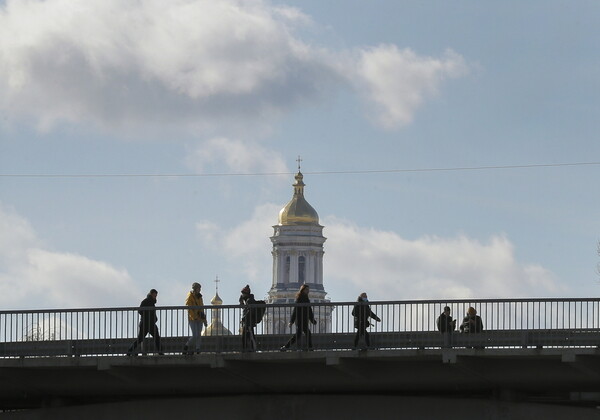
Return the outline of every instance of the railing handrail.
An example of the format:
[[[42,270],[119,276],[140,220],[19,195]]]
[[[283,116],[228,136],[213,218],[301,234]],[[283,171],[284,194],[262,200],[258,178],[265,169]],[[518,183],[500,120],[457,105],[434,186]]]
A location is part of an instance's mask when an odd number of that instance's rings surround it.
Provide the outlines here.
[[[600,302],[600,297],[572,298],[552,298],[489,298],[437,299],[402,300],[384,301],[369,301],[368,304],[378,306],[380,305],[405,304],[417,305],[422,304],[444,305],[449,304],[475,304],[498,303],[523,303],[527,302],[536,303],[540,303],[544,302],[551,303],[585,302]],[[191,306],[182,305],[168,306],[144,307],[137,306],[105,307],[67,308],[28,309],[6,310],[0,310],[0,315],[9,314],[29,314],[42,313],[49,314],[54,313],[77,312],[120,311],[155,310],[174,310],[197,309],[230,309],[239,308],[243,305],[237,304],[229,305],[213,305]],[[267,303],[268,306],[281,307],[328,306],[349,306],[357,304],[357,301],[352,301],[336,302],[330,301],[328,302],[290,303]]]
[[[366,304],[358,301],[338,302],[325,301],[304,303],[280,302],[265,305],[264,311],[247,311],[245,306],[239,304],[190,306],[183,305],[157,306],[131,306],[100,308],[45,309],[0,311],[0,356],[45,355],[45,344],[66,339],[75,340],[79,343],[56,349],[61,354],[122,354],[127,352],[127,340],[132,349],[143,342],[144,335],[160,332],[167,352],[181,352],[187,342],[193,343],[198,324],[189,322],[188,310],[203,310],[210,325],[205,331],[210,337],[205,343],[211,351],[239,351],[256,337],[258,349],[276,352],[288,339],[290,345],[301,335],[315,334],[316,346],[320,348],[345,349],[355,347],[362,341],[369,347],[368,333],[374,333],[375,344],[385,348],[410,348],[450,346],[460,344],[475,347],[550,345],[566,347],[595,346],[600,342],[600,297],[582,298],[452,299],[377,301],[368,301],[371,311],[354,311],[355,305]],[[439,331],[463,331],[468,333],[453,341],[446,338]],[[491,336],[476,334],[488,330],[509,331],[510,333]],[[441,317],[444,306],[449,306],[453,320]],[[471,305],[480,314],[476,317],[464,316]],[[309,326],[305,325],[308,314],[307,307],[313,308]],[[161,340],[156,334],[154,347],[161,348]],[[540,333],[545,336],[543,341],[538,337]]]

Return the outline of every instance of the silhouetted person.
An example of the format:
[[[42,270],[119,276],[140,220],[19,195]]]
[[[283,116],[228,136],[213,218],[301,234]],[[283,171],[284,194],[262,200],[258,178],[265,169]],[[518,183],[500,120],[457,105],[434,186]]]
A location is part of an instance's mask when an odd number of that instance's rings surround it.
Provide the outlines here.
[[[296,326],[296,332],[285,345],[281,347],[280,351],[286,351],[291,345],[300,340],[302,333],[306,335],[308,342],[308,346],[309,350],[313,350],[311,333],[309,329],[309,322],[316,324],[311,306],[297,306],[293,309],[289,325],[291,327],[295,322]],[[311,303],[308,296],[309,292],[309,287],[307,284],[303,284],[297,293],[295,303],[299,304]]]
[[[477,315],[477,311],[473,307],[469,307],[467,313],[462,322],[460,329],[462,333],[467,333],[471,334],[476,333],[481,333],[483,330],[483,324],[481,318]],[[483,349],[483,346],[475,346],[475,348]],[[468,348],[472,348],[472,346],[465,346]]]
[[[188,319],[189,327],[193,335],[188,340],[184,347],[183,354],[192,354],[194,350],[199,354],[200,348],[200,339],[203,326],[207,326],[207,321],[206,316],[203,310],[199,308],[192,309],[188,309]],[[193,282],[191,291],[188,294],[185,303],[186,306],[194,307],[199,306],[204,306],[202,295],[200,292],[201,286],[198,282]]]
[[[354,317],[354,326],[357,331],[354,340],[354,348],[358,347],[359,338],[363,337],[367,348],[371,348],[369,334],[366,329],[371,326],[369,319],[370,317],[380,323],[381,319],[373,312],[372,312],[368,303],[368,298],[366,292],[362,292],[359,296],[357,300],[358,303],[354,306],[352,313]]]
[[[467,313],[467,314],[464,318],[462,323],[460,327],[461,332],[466,333],[479,333],[483,331],[483,324],[481,318],[477,315],[477,311],[473,307],[469,307]]]
[[[156,311],[155,309],[142,309],[145,308],[155,308],[158,293],[156,289],[151,289],[147,296],[140,304],[140,308],[138,312],[141,317],[140,319],[138,337],[132,344],[128,350],[127,355],[130,356],[134,354],[137,355],[137,346],[144,341],[147,334],[149,334],[153,336],[155,343],[155,350],[162,355],[159,330],[156,324],[157,320]]]
[[[242,351],[256,351],[256,342],[254,334],[254,328],[257,322],[256,313],[250,305],[252,305],[256,303],[254,296],[251,292],[249,285],[246,285],[241,291],[241,295],[239,299],[240,304],[244,306],[242,314],[241,324],[242,330]]]
[[[456,320],[454,320],[450,314],[451,310],[450,307],[446,306],[443,311],[438,317],[436,322],[438,330],[442,333],[451,333],[455,330],[456,326]]]

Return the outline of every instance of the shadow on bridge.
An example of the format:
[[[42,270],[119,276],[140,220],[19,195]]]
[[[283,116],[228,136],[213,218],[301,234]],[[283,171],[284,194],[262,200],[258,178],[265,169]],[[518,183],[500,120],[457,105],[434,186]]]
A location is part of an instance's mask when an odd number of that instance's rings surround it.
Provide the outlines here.
[[[369,402],[368,395],[437,397],[522,402],[543,402],[596,407],[600,393],[600,352],[595,349],[407,349],[403,350],[286,352],[228,353],[206,353],[197,355],[73,357],[28,357],[2,360],[0,370],[2,381],[0,387],[2,409],[29,408],[156,400],[168,398],[231,397],[235,400],[241,395],[272,396],[307,394],[313,397],[320,396],[324,405],[328,395],[356,395],[355,401]],[[427,407],[420,407],[423,414]]]
[[[371,333],[372,348],[379,349],[472,348],[528,348],[559,347],[574,348],[597,347],[600,343],[600,329],[557,329],[547,330],[537,329],[535,330],[500,330],[486,331],[476,334],[442,334],[431,331]],[[0,343],[0,358],[12,357],[83,356],[95,356],[124,355],[133,340],[129,339],[83,339],[27,341]],[[242,348],[240,335],[210,336],[202,337],[202,353],[220,353],[241,352]],[[313,334],[313,342],[316,350],[353,350],[354,334],[346,333]],[[258,350],[262,352],[278,351],[290,336],[274,334],[256,335]],[[162,337],[162,349],[165,354],[176,354],[182,352],[187,337]],[[153,340],[148,336],[142,346],[142,353],[154,352]]]
[[[380,349],[367,351],[351,350],[353,334],[314,334],[315,351],[276,351],[288,336],[268,335],[258,336],[258,353],[239,353],[240,336],[203,337],[203,353],[186,357],[179,352],[186,338],[166,338],[164,344],[165,356],[123,356],[131,340],[91,340],[3,343],[1,347],[4,358],[0,359],[0,409],[49,407],[57,404],[67,406],[81,404],[143,401],[148,399],[213,397],[222,396],[303,394],[319,396],[346,394],[362,396],[373,395],[468,398],[561,404],[594,407],[600,403],[600,351],[594,345],[600,341],[600,332],[579,330],[489,331],[480,334],[398,333],[372,334],[373,344]],[[219,348],[232,350],[216,352]]]

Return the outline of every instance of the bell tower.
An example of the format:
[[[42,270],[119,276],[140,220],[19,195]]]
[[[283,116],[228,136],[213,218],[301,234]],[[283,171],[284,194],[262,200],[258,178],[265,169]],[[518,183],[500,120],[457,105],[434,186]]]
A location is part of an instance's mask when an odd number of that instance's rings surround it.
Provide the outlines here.
[[[274,232],[272,237],[273,275],[272,286],[268,293],[267,303],[294,303],[296,294],[302,284],[310,285],[309,297],[312,303],[329,302],[323,283],[323,245],[326,240],[322,232],[324,227],[319,224],[319,217],[316,211],[306,200],[304,196],[304,188],[303,175],[300,170],[300,158],[298,158],[298,172],[295,176],[292,199],[282,208],[279,214],[278,224],[273,226]],[[267,333],[282,334],[290,333],[289,322],[292,308],[285,308],[290,310],[276,312],[270,316],[266,316]],[[331,308],[324,306],[313,307],[314,314],[317,324],[314,328],[314,332],[319,333],[331,332]]]

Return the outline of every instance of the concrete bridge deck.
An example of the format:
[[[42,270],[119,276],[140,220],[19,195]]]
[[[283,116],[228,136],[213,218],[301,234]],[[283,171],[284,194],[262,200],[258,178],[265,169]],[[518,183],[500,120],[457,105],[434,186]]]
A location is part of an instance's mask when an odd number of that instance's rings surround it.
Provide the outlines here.
[[[452,349],[341,351],[296,351],[281,353],[209,353],[190,356],[174,355],[157,356],[49,357],[12,358],[0,360],[0,409],[27,408],[98,403],[112,403],[139,400],[220,396],[301,394],[325,396],[337,394],[358,395],[406,395],[430,397],[435,396],[462,398],[504,398],[512,401],[547,402],[586,406],[598,404],[600,393],[600,349],[472,349]]]

